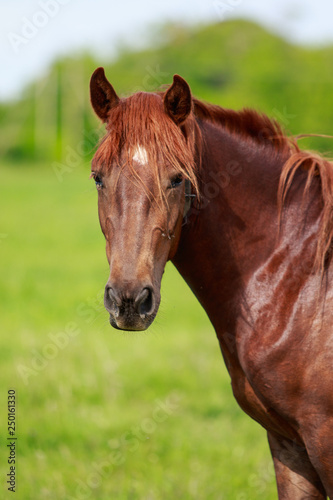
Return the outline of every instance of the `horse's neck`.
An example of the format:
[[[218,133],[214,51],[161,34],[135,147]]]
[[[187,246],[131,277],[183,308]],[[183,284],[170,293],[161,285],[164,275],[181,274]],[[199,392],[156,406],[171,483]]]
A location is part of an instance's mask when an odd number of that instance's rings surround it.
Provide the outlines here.
[[[200,175],[202,182],[201,190],[202,198],[198,208],[193,207],[189,222],[183,228],[178,250],[173,261],[204,307],[215,327],[222,317],[225,322],[234,320],[234,310],[244,289],[244,284],[270,255],[275,247],[278,227],[277,206],[277,190],[280,171],[285,159],[281,158],[272,151],[246,142],[238,143],[237,139],[213,126],[206,125],[203,130],[205,147],[203,152],[202,171]],[[217,301],[224,310],[217,306]]]

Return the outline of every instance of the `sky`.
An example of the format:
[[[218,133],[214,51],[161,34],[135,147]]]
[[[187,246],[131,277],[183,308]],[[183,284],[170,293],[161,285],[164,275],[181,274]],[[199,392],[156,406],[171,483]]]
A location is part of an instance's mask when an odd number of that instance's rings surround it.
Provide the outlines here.
[[[0,0],[0,100],[17,97],[26,84],[43,74],[57,57],[88,49],[103,60],[117,57],[117,48],[122,44],[139,48],[148,43],[153,26],[172,21],[193,24],[224,21],[233,18],[243,18],[255,21],[293,43],[309,45],[318,45],[333,44],[333,0],[170,0],[166,1],[144,0]]]

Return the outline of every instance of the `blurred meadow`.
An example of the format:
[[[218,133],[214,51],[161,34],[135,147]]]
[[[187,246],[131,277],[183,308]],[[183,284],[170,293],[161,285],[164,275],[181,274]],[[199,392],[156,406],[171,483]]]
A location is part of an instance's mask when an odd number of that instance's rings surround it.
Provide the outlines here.
[[[1,331],[0,456],[1,498],[12,498],[7,490],[7,389],[15,389],[17,401],[17,499],[136,500],[248,500],[277,498],[273,469],[264,430],[241,411],[233,398],[229,379],[213,329],[200,306],[172,265],[168,263],[162,285],[162,303],[155,324],[145,333],[122,333],[110,327],[102,298],[108,275],[103,236],[99,228],[95,187],[89,178],[90,160],[103,130],[90,108],[88,89],[90,75],[97,66],[104,65],[109,79],[121,96],[140,90],[151,91],[171,81],[175,72],[186,78],[197,97],[231,108],[254,107],[277,119],[290,134],[313,133],[331,134],[333,129],[333,48],[310,49],[291,45],[254,24],[246,21],[230,21],[196,28],[168,24],[158,29],[158,42],[139,52],[122,47],[115,62],[102,61],[87,53],[57,60],[45,76],[27,87],[18,100],[0,103],[1,152],[0,175]],[[328,152],[333,149],[331,139],[313,138],[302,142],[302,146]]]

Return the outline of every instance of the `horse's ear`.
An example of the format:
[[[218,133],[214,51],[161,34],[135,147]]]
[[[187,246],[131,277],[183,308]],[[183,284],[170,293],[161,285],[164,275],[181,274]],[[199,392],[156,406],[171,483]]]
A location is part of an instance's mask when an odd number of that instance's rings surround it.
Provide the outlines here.
[[[166,92],[164,98],[164,107],[166,112],[173,120],[177,125],[181,125],[186,119],[191,111],[192,105],[192,101],[190,87],[184,79],[178,75],[174,75],[173,79],[173,83]]]
[[[104,68],[98,67],[94,72],[91,78],[90,83],[90,93],[91,103],[94,110],[97,115],[103,122],[107,121],[109,111],[118,104],[119,98],[116,93],[112,86],[105,76]]]

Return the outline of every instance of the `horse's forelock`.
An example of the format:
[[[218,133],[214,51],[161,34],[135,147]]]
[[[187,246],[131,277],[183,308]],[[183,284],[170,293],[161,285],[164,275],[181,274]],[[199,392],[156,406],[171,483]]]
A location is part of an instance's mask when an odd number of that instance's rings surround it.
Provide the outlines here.
[[[157,178],[157,184],[160,185],[159,179],[160,175],[157,165],[161,164],[170,167],[183,175],[190,180],[196,191],[198,190],[197,177],[195,135],[199,130],[193,116],[189,117],[186,123],[181,128],[175,124],[165,112],[161,95],[150,93],[139,92],[125,99],[121,99],[118,105],[110,111],[107,127],[107,135],[102,139],[94,158],[94,162],[98,162],[103,170],[108,171],[114,163],[120,165],[125,164],[134,171],[133,162],[137,157],[138,150],[143,151],[148,164],[152,167],[152,171]]]

